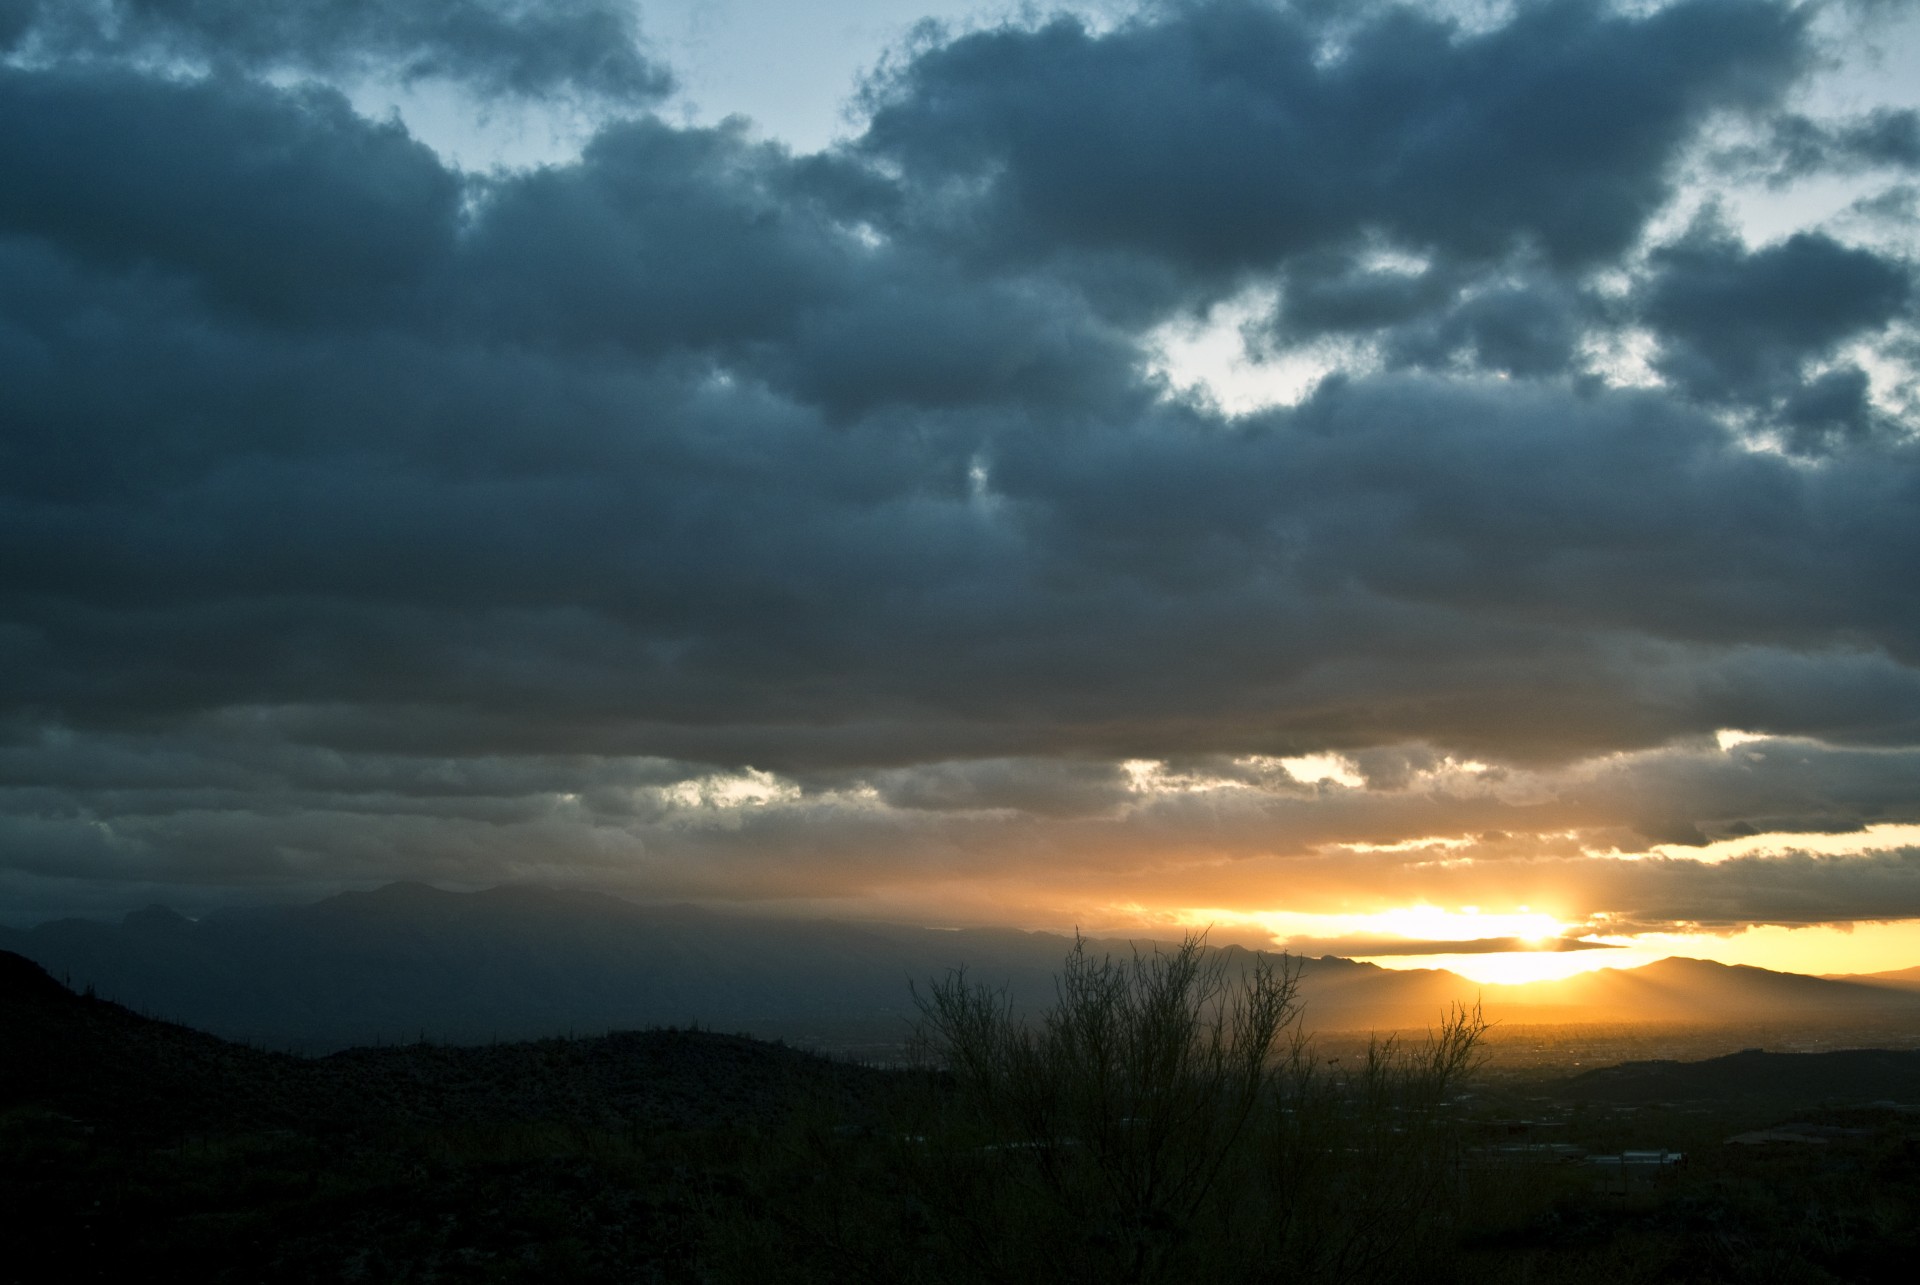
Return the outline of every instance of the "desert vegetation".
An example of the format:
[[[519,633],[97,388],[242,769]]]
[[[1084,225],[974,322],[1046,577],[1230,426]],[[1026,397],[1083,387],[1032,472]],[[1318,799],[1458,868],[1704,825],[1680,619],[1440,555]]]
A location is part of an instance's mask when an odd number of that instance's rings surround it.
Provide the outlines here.
[[[1455,1212],[1458,1131],[1450,1127],[1449,1096],[1471,1070],[1485,1025],[1477,1011],[1456,1010],[1421,1044],[1377,1040],[1352,1064],[1321,1062],[1302,1028],[1298,970],[1289,960],[1255,956],[1242,966],[1190,936],[1176,948],[1096,958],[1081,941],[1065,961],[1054,1007],[1033,1023],[1017,1019],[1009,997],[953,974],[921,995],[929,1059],[951,1076],[951,1091],[929,1106],[926,1144],[907,1151],[910,1173],[959,1259],[1005,1279],[1060,1278],[1095,1281],[1310,1279],[1332,1281],[1405,1278]]]

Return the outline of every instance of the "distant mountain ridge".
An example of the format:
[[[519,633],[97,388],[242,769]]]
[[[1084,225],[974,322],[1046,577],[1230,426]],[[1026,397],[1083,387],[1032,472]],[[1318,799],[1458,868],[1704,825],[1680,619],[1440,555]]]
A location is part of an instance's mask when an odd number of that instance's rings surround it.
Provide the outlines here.
[[[1830,980],[1834,980],[1905,989],[1920,990],[1920,966],[1865,974],[1838,975],[1834,974],[1824,975]]]
[[[1008,929],[940,930],[905,925],[749,918],[688,906],[642,905],[595,893],[522,886],[462,894],[404,882],[302,906],[223,912],[194,922],[162,906],[132,912],[118,925],[65,919],[22,931],[0,929],[0,947],[36,961],[56,977],[132,1008],[233,1039],[306,1052],[422,1038],[471,1043],[691,1024],[829,1047],[898,1046],[917,1015],[910,988],[963,966],[974,981],[1007,988],[1015,1004],[1030,1010],[1049,1004],[1070,937]],[[1318,1031],[1427,1028],[1453,1003],[1483,1002],[1490,1017],[1508,1023],[1799,1021],[1920,1017],[1920,996],[1895,987],[1674,959],[1632,970],[1602,970],[1535,986],[1482,986],[1444,970],[1394,970],[1327,956],[1301,962],[1306,1027]],[[1091,942],[1098,952],[1125,954],[1129,942]],[[1221,948],[1237,962],[1251,957],[1241,946]]]
[[[1487,987],[1485,993],[1489,1005],[1507,1008],[1563,1008],[1571,1012],[1603,1010],[1636,1015],[1637,1020],[1659,1022],[1697,1022],[1778,1018],[1808,1020],[1920,1013],[1920,996],[1910,997],[1868,984],[1674,956],[1632,969],[1604,969],[1576,975],[1560,982],[1529,987]]]

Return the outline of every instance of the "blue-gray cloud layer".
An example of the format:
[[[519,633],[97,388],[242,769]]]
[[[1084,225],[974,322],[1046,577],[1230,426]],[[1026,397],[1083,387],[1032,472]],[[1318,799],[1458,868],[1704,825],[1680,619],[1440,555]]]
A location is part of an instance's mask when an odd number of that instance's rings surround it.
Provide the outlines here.
[[[1817,62],[1804,9],[1768,0],[1679,0],[1648,14],[1553,0],[1482,32],[1389,6],[1331,25],[1311,10],[1227,2],[1157,6],[1101,34],[1069,18],[932,41],[867,88],[870,129],[839,151],[797,156],[738,125],[686,129],[643,114],[608,120],[575,160],[488,176],[456,170],[394,122],[361,117],[327,77],[445,77],[480,95],[597,96],[633,107],[665,91],[623,5],[401,4],[122,3],[0,11],[0,282],[0,722],[8,737],[0,860],[20,878],[231,882],[509,874],[529,863],[605,865],[620,843],[655,854],[628,876],[670,890],[842,890],[1042,859],[1014,822],[1125,852],[1177,832],[1175,801],[1132,808],[1120,760],[1235,761],[1335,748],[1363,763],[1447,752],[1529,771],[1568,801],[1534,828],[1688,837],[1761,825],[1776,796],[1617,791],[1595,803],[1579,765],[1735,727],[1812,739],[1809,796],[1789,820],[1832,829],[1913,817],[1910,776],[1854,796],[1824,765],[1920,740],[1920,618],[1907,582],[1920,559],[1920,455],[1911,414],[1913,263],[1818,230],[1752,246],[1707,214],[1678,236],[1652,236],[1715,125],[1735,118],[1783,140],[1836,130],[1855,170],[1909,168],[1898,117],[1819,123],[1787,112],[1788,95]],[[1277,300],[1246,337],[1265,353],[1337,340],[1374,354],[1297,403],[1231,419],[1154,374],[1152,334],[1250,288]],[[1227,857],[1443,832],[1526,831],[1511,802],[1415,816],[1382,777],[1311,825],[1253,812]],[[712,779],[750,767],[782,773],[753,823],[648,830]],[[1608,344],[1643,335],[1651,386],[1616,379]]]
[[[147,64],[170,63],[244,74],[387,75],[410,81],[437,79],[465,85],[483,93],[531,96],[583,95],[620,101],[656,100],[671,88],[671,77],[639,48],[638,9],[619,0],[304,0],[291,4],[233,0],[6,0],[0,8],[0,47],[16,47],[37,59],[133,59]]]

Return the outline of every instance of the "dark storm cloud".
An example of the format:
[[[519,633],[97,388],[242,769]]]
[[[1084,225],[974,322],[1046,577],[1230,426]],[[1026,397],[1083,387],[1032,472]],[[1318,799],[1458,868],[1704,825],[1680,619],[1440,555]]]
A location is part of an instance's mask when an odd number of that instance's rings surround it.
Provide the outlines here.
[[[1760,401],[1793,388],[1804,362],[1830,354],[1844,340],[1882,328],[1906,309],[1913,293],[1913,273],[1907,265],[1863,249],[1844,246],[1822,233],[1797,233],[1777,244],[1752,251],[1709,221],[1678,241],[1655,250],[1641,315],[1663,338],[1659,369],[1689,394],[1713,400]]]
[[[1805,454],[1819,453],[1837,440],[1858,438],[1874,431],[1881,420],[1869,400],[1870,380],[1866,372],[1856,366],[1846,366],[1823,373],[1789,392],[1780,405],[1780,418],[1788,429],[1787,442],[1792,449]]]
[[[1108,814],[1127,799],[1126,778],[1118,767],[1110,763],[1056,763],[1003,760],[987,760],[890,770],[873,779],[880,796],[891,807],[938,812],[1009,809],[1044,817]]]
[[[1904,226],[1913,221],[1920,206],[1920,188],[1912,184],[1896,184],[1855,202],[1849,209],[1850,213],[1897,226]]]
[[[9,48],[24,35],[38,17],[41,0],[0,0],[0,50]]]
[[[323,89],[276,90],[244,82],[169,83],[120,71],[40,72],[0,69],[0,163],[11,179],[0,192],[0,232],[52,248],[76,266],[120,274],[142,270],[179,279],[212,300],[272,320],[308,320],[343,314],[362,320],[385,310],[396,293],[431,275],[450,246],[460,194],[458,182],[396,124],[374,125],[357,116],[337,93]],[[8,278],[33,270],[17,263]],[[18,239],[12,253],[32,252]]]
[[[1764,174],[1770,182],[1781,185],[1828,172],[1844,174],[1879,169],[1908,170],[1920,168],[1920,111],[1884,108],[1847,121],[1822,121],[1798,114],[1785,115],[1772,122],[1765,141],[1728,149],[1718,160],[1728,171]]]
[[[813,159],[796,161],[777,145],[752,143],[738,124],[711,131],[676,129],[649,119],[610,127],[596,136],[578,165],[539,171],[490,186],[465,246],[465,302],[482,332],[541,347],[616,347],[640,358],[699,351],[717,355],[838,418],[896,405],[935,408],[998,400],[1097,406],[1131,383],[1132,349],[1091,321],[1075,298],[1049,282],[971,277],[914,246],[873,246],[858,235],[861,214],[876,213],[887,189],[850,187],[841,167]]]
[[[1349,244],[1361,230],[1444,255],[1484,259],[1529,246],[1558,262],[1590,262],[1625,250],[1671,192],[1673,160],[1696,126],[1716,108],[1766,106],[1793,80],[1807,54],[1804,11],[1756,0],[1686,0],[1635,19],[1592,0],[1555,0],[1519,7],[1509,23],[1477,34],[1407,8],[1381,8],[1351,26],[1329,54],[1328,33],[1298,12],[1252,3],[1171,5],[1100,36],[1070,18],[1037,29],[981,32],[926,51],[871,90],[873,117],[862,148],[895,163],[930,195],[927,217],[992,253],[1070,255],[1090,251],[1155,256],[1207,277],[1226,278],[1317,248]]]
[[[649,119],[609,127],[593,139],[577,165],[539,170],[505,181],[491,192],[470,237],[476,303],[492,312],[479,320],[484,329],[525,342],[573,347],[607,343],[643,356],[678,347],[700,349],[789,336],[798,313],[842,294],[842,277],[857,271],[858,242],[827,213],[803,198],[780,148],[749,143],[740,129],[683,130]]]
[[[1231,432],[1170,410],[1119,427],[934,415],[909,430],[890,416],[838,427],[743,380],[722,386],[516,356],[331,337],[288,354],[275,337],[246,332],[226,340],[121,306],[145,320],[109,365],[108,334],[41,325],[41,376],[8,389],[17,420],[45,431],[14,439],[4,528],[22,569],[8,584],[8,698],[93,721],[247,704],[363,704],[445,708],[447,747],[465,747],[467,710],[492,714],[497,734],[560,746],[598,726],[601,747],[666,753],[727,760],[871,759],[889,739],[952,735],[984,755],[1063,747],[1132,754],[1226,744],[1277,751],[1418,737],[1511,753],[1650,743],[1718,721],[1879,738],[1914,725],[1911,675],[1872,653],[1912,654],[1915,624],[1906,598],[1877,590],[1913,558],[1908,451],[1893,449],[1813,475],[1738,449],[1711,423],[1650,398],[1381,380],[1330,389],[1304,407]],[[259,405],[293,410],[266,440],[249,432]],[[1866,648],[1792,668],[1797,649]],[[433,721],[402,720],[430,749]],[[865,725],[853,744],[837,744],[833,727]],[[85,362],[116,376],[80,387]]]
[[[1721,931],[1760,924],[1796,926],[1920,918],[1920,849],[1908,849],[1846,857],[1805,854],[1739,857],[1714,864],[1667,857],[1645,862],[1595,862],[1572,874],[1570,885],[1574,896],[1614,908],[1607,931],[1627,933],[1681,931],[1697,926]]]
[[[12,0],[0,14],[0,41],[19,44],[36,54],[87,54],[175,60],[253,72],[293,71],[314,74],[394,74],[407,81],[431,78],[459,81],[482,93],[533,95],[573,92],[641,102],[661,97],[671,88],[671,78],[639,52],[638,7],[616,0],[303,0],[291,5],[248,0],[37,0]]]
[[[1402,652],[1376,635],[1360,646],[1414,667],[1459,645],[1551,648],[1554,630],[1575,626],[1589,643],[1607,630],[1723,644],[1813,640],[1850,618],[1884,646],[1912,655],[1911,613],[1891,599],[1861,593],[1858,579],[1887,576],[1914,548],[1894,496],[1906,494],[1912,450],[1903,444],[1814,476],[1744,449],[1714,423],[1651,394],[1587,395],[1559,388],[1409,377],[1331,383],[1298,409],[1253,418],[1233,433],[1153,420],[1123,433],[1028,435],[1004,444],[999,477],[1010,500],[1029,502],[1050,547],[1144,578],[1249,582],[1316,608],[1327,636],[1354,616],[1396,620],[1419,638]]]
[[[1248,328],[1248,350],[1267,355],[1330,336],[1375,340],[1387,368],[1462,369],[1541,379],[1584,371],[1582,344],[1588,334],[1609,324],[1611,309],[1582,284],[1577,273],[1557,273],[1523,255],[1507,264],[1461,265],[1436,258],[1415,266],[1380,260],[1377,249],[1321,251],[1295,256],[1280,277],[1280,299],[1266,325]]]
[[[1349,252],[1325,251],[1297,256],[1286,273],[1284,301],[1276,321],[1277,339],[1308,339],[1327,332],[1357,333],[1368,332],[1412,319],[1452,300],[1460,287],[1460,274],[1429,266],[1410,271],[1367,266],[1360,255]]]
[[[1068,21],[931,43],[881,86],[865,141],[803,157],[744,128],[612,120],[575,157],[515,173],[466,174],[325,86],[280,87],[255,73],[389,65],[501,91],[612,90],[601,65],[540,23],[595,33],[625,9],[492,6],[124,6],[121,44],[41,42],[0,76],[0,503],[0,865],[34,879],[264,883],[407,877],[475,881],[574,873],[666,896],[842,896],[977,873],[1193,878],[1180,861],[1304,861],[1332,845],[1469,834],[1488,870],[1525,844],[1699,842],[1770,828],[1839,830],[1912,817],[1912,788],[1880,758],[1920,739],[1920,616],[1905,583],[1920,560],[1920,446],[1839,347],[1887,333],[1911,297],[1909,266],[1814,233],[1756,249],[1699,232],[1643,255],[1639,239],[1713,111],[1765,107],[1805,61],[1803,14],[1747,0],[1689,0],[1634,18],[1593,3],[1546,3],[1479,34],[1404,10],[1370,10],[1339,38],[1300,12],[1233,3],[1158,8],[1101,36]],[[1228,418],[1152,373],[1152,327],[1246,282],[1280,301],[1248,334],[1269,355],[1330,336],[1374,346],[1385,372],[1336,374],[1295,405]],[[1587,358],[1589,340],[1647,325],[1675,388],[1613,388]],[[1817,738],[1818,749],[1745,766],[1697,747],[1722,726]],[[1717,416],[1736,400],[1825,451],[1817,465],[1755,449]],[[1266,757],[1347,750],[1369,788],[1302,780]],[[123,57],[135,38],[214,68],[158,75]],[[1469,787],[1450,755],[1493,765]],[[1603,299],[1598,273],[1636,282]]]
[[[1670,753],[1651,760],[1615,762],[1583,779],[1577,791],[1596,816],[1628,818],[1641,837],[1651,843],[1676,842],[1689,846],[1760,833],[1851,834],[1871,825],[1920,821],[1920,804],[1908,787],[1918,763],[1912,750],[1840,749],[1809,740],[1773,739],[1733,747],[1725,753]]]
[[[1496,282],[1427,317],[1392,330],[1384,338],[1385,357],[1392,366],[1440,368],[1457,363],[1523,378],[1555,375],[1578,369],[1580,343],[1594,319],[1595,305],[1575,290],[1551,278],[1531,281]]]

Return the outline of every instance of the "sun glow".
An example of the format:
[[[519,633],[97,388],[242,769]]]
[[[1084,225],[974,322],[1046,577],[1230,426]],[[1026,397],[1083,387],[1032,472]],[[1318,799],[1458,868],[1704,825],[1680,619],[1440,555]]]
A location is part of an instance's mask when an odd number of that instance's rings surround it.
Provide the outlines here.
[[[1600,968],[1634,967],[1675,952],[1671,949],[1636,948],[1628,937],[1597,937],[1583,931],[1584,925],[1527,905],[1498,910],[1470,905],[1451,908],[1424,904],[1365,913],[1235,912],[1215,909],[1191,911],[1181,917],[1185,922],[1241,930],[1252,928],[1270,933],[1277,947],[1302,956],[1337,955],[1392,969],[1445,969],[1486,985],[1558,980]]]
[[[1351,958],[1393,969],[1444,969],[1482,984],[1517,984],[1559,980],[1596,969],[1638,966],[1660,955],[1624,948],[1627,939],[1604,939],[1578,934],[1579,925],[1565,923],[1553,915],[1523,907],[1507,913],[1487,913],[1469,905],[1456,912],[1423,906],[1385,912],[1371,918],[1380,931],[1405,937],[1412,943],[1432,943],[1436,953],[1381,952],[1377,954],[1354,951]],[[1512,950],[1448,951],[1446,945],[1468,942],[1512,942],[1521,948]],[[1561,942],[1582,941],[1586,946],[1567,949]]]
[[[1626,948],[1565,951],[1537,951],[1368,957],[1360,961],[1394,969],[1443,969],[1483,985],[1510,985],[1557,981],[1604,968],[1632,968],[1644,965],[1676,952]]]
[[[1484,985],[1503,985],[1558,981],[1598,969],[1631,969],[1675,956],[1813,975],[1863,974],[1910,967],[1920,960],[1920,919],[1843,924],[1767,925],[1627,935],[1609,929],[1601,920],[1570,923],[1553,914],[1523,906],[1504,911],[1419,905],[1368,913],[1314,913],[1193,908],[1158,913],[1139,927],[1162,931],[1213,928],[1217,939],[1315,957],[1331,954],[1395,970],[1443,969]],[[1477,950],[1458,949],[1468,942],[1483,944]]]

